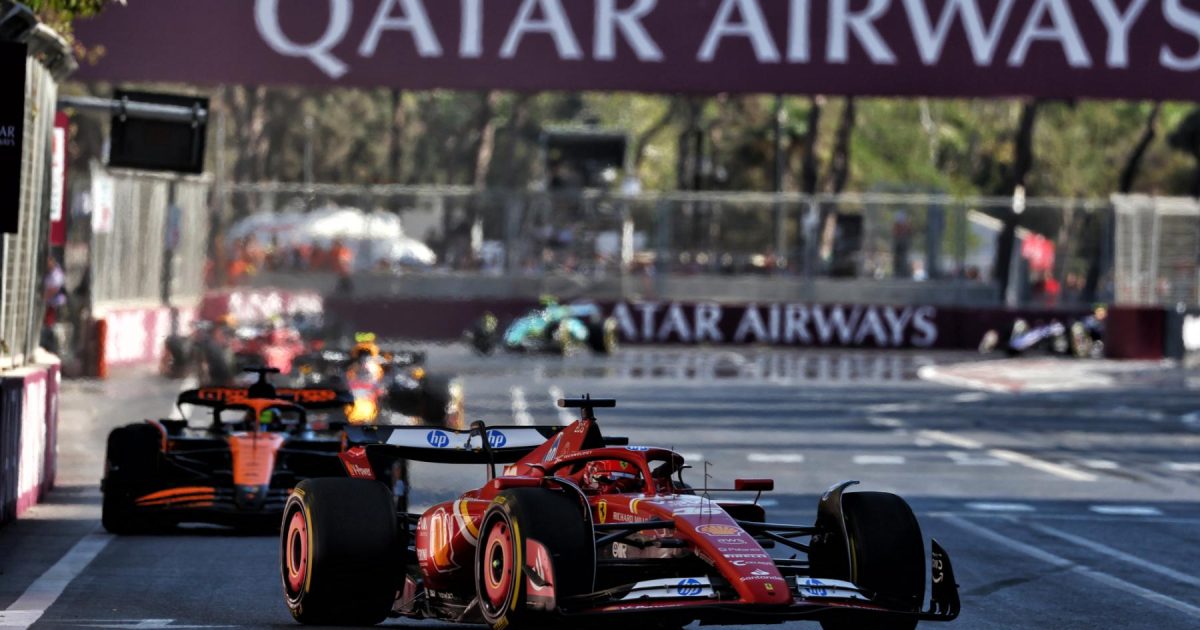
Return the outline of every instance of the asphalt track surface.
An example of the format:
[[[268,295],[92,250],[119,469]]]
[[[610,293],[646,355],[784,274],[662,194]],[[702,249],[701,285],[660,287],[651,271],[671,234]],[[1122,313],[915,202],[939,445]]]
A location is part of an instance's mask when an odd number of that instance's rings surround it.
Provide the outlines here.
[[[933,383],[915,377],[934,368],[952,371],[972,356],[755,351],[746,353],[630,349],[615,358],[474,357],[455,348],[433,350],[430,369],[463,374],[470,418],[492,423],[560,423],[568,419],[550,404],[554,397],[587,393],[618,398],[619,407],[600,416],[607,434],[631,436],[633,443],[675,447],[696,465],[689,482],[702,487],[705,461],[714,486],[727,486],[734,477],[775,477],[778,491],[766,497],[769,521],[811,522],[818,494],[837,480],[856,479],[864,489],[898,492],[913,504],[926,536],[938,539],[952,556],[963,598],[963,616],[946,628],[1196,628],[1200,626],[1200,384],[1192,372],[1146,365],[1101,378],[1066,378],[1082,369],[1078,363],[1039,364],[1036,393],[1009,393],[1014,363],[996,363],[1001,388],[987,387],[988,366],[970,366],[971,388]],[[103,383],[64,383],[60,487],[49,502],[0,532],[0,626],[48,628],[126,628],[295,627],[281,599],[275,538],[237,536],[216,528],[193,528],[158,537],[111,537],[98,528],[103,437],[111,427],[145,417],[169,415],[171,399],[181,385],[152,375],[124,374]],[[482,469],[419,465],[414,469],[414,505],[431,504],[483,481]],[[1075,391],[1054,391],[1052,375],[1060,372]],[[446,627],[432,622],[392,621],[389,626]],[[812,623],[792,622],[778,628],[818,627]]]

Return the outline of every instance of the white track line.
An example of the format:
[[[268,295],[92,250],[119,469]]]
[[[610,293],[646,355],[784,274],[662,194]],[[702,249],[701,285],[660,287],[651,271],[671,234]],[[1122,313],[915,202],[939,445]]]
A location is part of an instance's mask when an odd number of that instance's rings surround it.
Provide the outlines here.
[[[1053,463],[1007,449],[988,449],[987,454],[996,459],[1020,465],[1065,479],[1080,482],[1093,482],[1099,479],[1097,475],[1079,470],[1070,466]],[[967,438],[936,430],[925,430],[918,433],[919,438],[954,446],[969,450],[980,450],[984,448],[983,443]]]
[[[679,453],[682,458],[687,462],[701,462],[705,460],[703,453],[693,452],[688,453]]]
[[[516,424],[522,426],[529,426],[534,424],[531,416],[528,411],[528,407],[524,391],[520,386],[513,386],[510,390],[513,417]]]
[[[901,456],[887,455],[855,455],[853,458],[853,463],[860,466],[879,465],[903,465],[906,461],[905,457]]]
[[[1116,505],[1099,505],[1090,507],[1089,511],[1098,514],[1112,516],[1162,516],[1162,511],[1154,507],[1130,505],[1128,506]]]
[[[935,442],[960,448],[971,450],[983,449],[983,444],[975,440],[936,430],[923,430],[918,433],[919,437]]]
[[[1035,508],[1031,505],[1018,503],[982,502],[973,502],[965,504],[969,509],[976,510],[983,512],[1034,512]]]
[[[988,466],[995,467],[1010,466],[1009,462],[989,457],[980,457],[964,451],[950,451],[945,454],[949,458],[957,465],[964,466]]]
[[[905,426],[905,423],[901,420],[889,417],[876,416],[868,418],[868,423],[874,426],[877,426],[891,428],[901,428]]]
[[[86,535],[78,542],[58,561],[32,583],[19,598],[0,614],[0,626],[7,627],[27,628],[37,622],[47,609],[51,607],[69,585],[113,539],[111,535],[97,532]]]
[[[1091,459],[1087,460],[1084,460],[1080,463],[1085,467],[1097,470],[1116,470],[1121,468],[1120,464],[1111,460],[1095,459]]]
[[[1200,462],[1170,462],[1165,464],[1168,469],[1175,472],[1200,472]]]
[[[1086,578],[1117,590],[1124,594],[1132,594],[1154,603],[1168,607],[1193,617],[1200,618],[1200,607],[1179,600],[1164,594],[1141,587],[1106,573],[1077,564],[1069,560],[1023,542],[1004,535],[960,517],[951,515],[940,516],[943,521],[981,537],[1004,546],[1019,553]]]
[[[1100,479],[1097,475],[1079,470],[1075,468],[1046,461],[1017,452],[1004,449],[991,449],[986,452],[995,458],[1020,465],[1065,479],[1080,482],[1094,482]]]
[[[1095,552],[1158,574],[1172,580],[1200,589],[1200,578],[1143,559],[1097,542],[1045,525],[1037,523],[1025,523],[1025,525],[1045,534],[1090,550]]]
[[[779,463],[796,464],[803,463],[805,459],[803,454],[789,453],[749,453],[747,456],[748,461],[754,463]]]

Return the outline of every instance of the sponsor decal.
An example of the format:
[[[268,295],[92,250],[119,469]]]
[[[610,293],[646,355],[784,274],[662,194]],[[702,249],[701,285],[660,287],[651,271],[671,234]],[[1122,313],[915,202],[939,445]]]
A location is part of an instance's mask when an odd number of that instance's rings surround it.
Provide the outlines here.
[[[555,458],[562,442],[563,434],[560,432],[555,438],[546,454],[542,459],[542,463],[549,462]]]
[[[731,536],[740,535],[743,531],[738,527],[729,525],[717,524],[710,524],[698,527],[696,531],[711,536]]]
[[[720,538],[715,541],[721,544],[732,545],[743,545],[748,544],[746,540],[738,538]]]
[[[597,505],[598,519],[600,524],[605,524],[607,520],[608,510],[608,505],[605,500],[601,500]]]
[[[730,564],[737,567],[758,566],[774,566],[774,561],[750,560],[731,560]]]
[[[760,569],[755,569],[749,574],[756,576],[767,576],[772,574],[767,571]]]
[[[375,479],[375,475],[370,465],[364,448],[360,447],[354,447],[344,452],[341,457],[349,475],[354,478],[369,479]]]
[[[764,585],[765,590],[769,593],[774,593],[774,585],[770,583],[768,583]]]
[[[826,597],[829,591],[819,579],[813,578],[807,578],[803,583],[801,589],[804,595],[811,597]]]
[[[702,591],[702,583],[694,578],[685,578],[676,585],[676,592],[682,597],[694,597],[700,595]]]
[[[426,441],[435,448],[448,448],[450,441],[450,437],[446,432],[439,430],[430,430],[426,436]]]
[[[627,446],[626,449],[630,451],[637,452],[645,452],[650,450],[650,447],[646,446]]]
[[[641,302],[616,304],[611,311],[626,341],[635,343],[732,344],[759,344],[832,347],[927,348],[935,345],[939,337],[937,308],[927,306],[900,307],[865,305],[816,305],[793,303],[750,304],[743,306],[703,304]]]
[[[505,447],[508,441],[507,436],[502,432],[498,430],[489,430],[487,433],[488,441],[490,448],[497,449]]]
[[[644,500],[641,498],[635,498],[630,503],[630,512],[635,515],[638,514],[639,505]]]
[[[770,556],[764,553],[730,553],[726,554],[722,554],[725,558],[736,559],[753,559],[770,560]]]

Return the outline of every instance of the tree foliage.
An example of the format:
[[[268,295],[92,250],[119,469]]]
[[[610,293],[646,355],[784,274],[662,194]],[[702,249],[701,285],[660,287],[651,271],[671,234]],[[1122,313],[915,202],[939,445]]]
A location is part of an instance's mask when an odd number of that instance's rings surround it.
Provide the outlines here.
[[[214,112],[225,118],[225,176],[234,181],[303,182],[305,145],[313,145],[313,179],[324,182],[483,185],[495,188],[524,188],[540,183],[539,139],[544,126],[593,124],[629,132],[637,175],[647,191],[691,188],[769,191],[774,181],[775,98],[768,95],[664,96],[627,93],[496,93],[343,89],[329,90],[229,86],[212,90]],[[791,191],[919,191],[969,195],[1009,195],[1019,176],[1031,197],[1105,197],[1131,184],[1131,192],[1190,195],[1197,170],[1190,133],[1200,118],[1188,104],[1095,101],[1038,103],[1029,156],[1017,152],[1024,108],[1021,101],[856,98],[850,113],[846,99],[796,96],[784,98],[784,189]],[[87,92],[107,94],[107,86],[86,86]],[[1177,133],[1154,133],[1160,127]],[[171,90],[197,91],[172,85]]]

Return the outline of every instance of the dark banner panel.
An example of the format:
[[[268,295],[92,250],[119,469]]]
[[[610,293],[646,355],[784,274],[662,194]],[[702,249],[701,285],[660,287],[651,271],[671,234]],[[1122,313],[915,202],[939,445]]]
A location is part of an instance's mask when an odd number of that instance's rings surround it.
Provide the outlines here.
[[[1079,97],[1200,100],[1200,0],[694,0],[205,0],[129,0],[127,7],[115,6],[76,29],[81,42],[107,51],[97,65],[84,67],[77,76],[85,80],[401,87],[411,89],[620,90],[699,93],[738,92],[887,95]]]
[[[5,42],[0,42],[0,127],[0,233],[14,233],[18,232],[22,169],[27,51],[25,45]]]
[[[601,310],[615,319],[624,344],[706,345],[764,345],[793,347],[885,349],[976,349],[987,330],[1009,331],[1017,317],[1036,325],[1056,319],[1066,321],[1087,315],[1087,311],[1012,310],[997,308],[867,305],[824,305],[800,303],[781,303],[738,305],[708,303],[650,302],[600,303]],[[327,317],[358,330],[375,332],[383,336],[448,341],[458,338],[487,311],[495,314],[503,325],[534,307],[528,300],[437,300],[372,298],[368,300],[334,296],[324,298]]]

